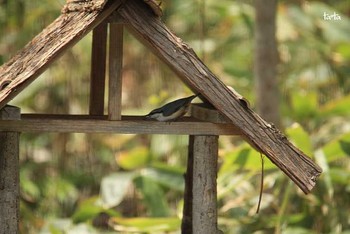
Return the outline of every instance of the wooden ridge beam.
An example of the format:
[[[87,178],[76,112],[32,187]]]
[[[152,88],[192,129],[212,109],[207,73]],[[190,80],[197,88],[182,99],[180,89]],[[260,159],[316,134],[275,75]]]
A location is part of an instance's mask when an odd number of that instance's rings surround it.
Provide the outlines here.
[[[79,133],[105,133],[128,134],[162,134],[185,135],[238,135],[241,133],[231,124],[219,124],[207,122],[203,122],[191,117],[185,117],[175,122],[166,122],[150,121],[144,120],[142,116],[122,116],[122,120],[114,121],[108,120],[108,116],[72,115],[52,115],[30,114],[22,114],[21,120],[0,120],[0,131],[27,132],[39,132],[37,133],[52,132]]]

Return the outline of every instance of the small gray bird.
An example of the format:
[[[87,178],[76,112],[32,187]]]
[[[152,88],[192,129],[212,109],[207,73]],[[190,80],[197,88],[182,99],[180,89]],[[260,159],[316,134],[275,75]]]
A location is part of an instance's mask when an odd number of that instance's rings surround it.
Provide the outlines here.
[[[184,98],[178,99],[169,103],[168,103],[161,107],[153,110],[148,114],[144,117],[147,119],[154,119],[158,121],[163,121],[161,122],[175,120],[185,115],[189,108],[191,102],[194,98],[198,96],[198,94]]]

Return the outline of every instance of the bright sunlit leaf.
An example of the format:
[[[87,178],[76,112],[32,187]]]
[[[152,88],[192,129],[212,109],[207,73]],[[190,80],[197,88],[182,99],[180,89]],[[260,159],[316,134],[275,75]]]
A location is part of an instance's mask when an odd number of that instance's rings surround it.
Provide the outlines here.
[[[149,150],[145,147],[140,146],[142,147],[137,147],[130,150],[121,152],[116,155],[116,159],[119,166],[127,170],[131,170],[142,167],[146,165],[149,159]]]
[[[100,196],[101,200],[100,199],[101,205],[105,208],[111,208],[118,205],[123,199],[127,191],[131,185],[133,180],[135,176],[135,172],[117,172],[119,173],[114,173],[107,176],[102,179],[101,184]]]
[[[154,233],[172,231],[179,229],[181,224],[181,220],[178,218],[172,218],[174,217],[166,218],[122,218],[116,217],[118,218],[113,218],[111,219],[113,228],[117,231],[124,232],[139,232]]]
[[[309,135],[302,127],[302,126],[296,123],[295,122],[292,126],[285,130],[289,138],[294,144],[296,146],[301,149],[304,153],[310,156],[313,154],[312,144],[311,139]]]

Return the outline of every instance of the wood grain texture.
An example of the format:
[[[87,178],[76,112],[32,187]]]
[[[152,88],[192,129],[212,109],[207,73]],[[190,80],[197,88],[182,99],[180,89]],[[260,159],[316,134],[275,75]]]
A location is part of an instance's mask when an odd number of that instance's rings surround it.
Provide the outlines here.
[[[72,12],[67,14],[63,14],[41,32],[9,61],[0,67],[0,109],[33,81],[54,61],[68,48],[72,46],[93,29],[121,5],[122,0],[116,0],[114,1],[109,1],[105,6],[102,11],[84,12]]]
[[[293,180],[304,193],[309,193],[315,185],[317,178],[322,171],[314,162],[295,146],[275,127],[265,121],[248,107],[242,104],[239,98],[204,65],[191,48],[169,30],[152,12],[145,3],[136,0],[129,0],[122,5],[124,6],[118,9],[119,14],[125,19],[127,28],[159,57],[196,93],[200,93],[218,110],[240,129],[246,140],[257,149],[263,153],[289,177]]]
[[[20,203],[19,180],[19,132],[12,132],[0,131],[0,211],[0,234],[19,233],[19,214],[20,212],[19,207]],[[20,115],[20,109],[16,107],[7,106],[0,111],[0,121],[3,119],[9,120],[14,119],[18,119]]]
[[[27,115],[23,114],[21,120],[4,120],[0,121],[0,131],[38,132],[43,132],[96,133],[138,134],[163,134],[186,135],[238,135],[239,131],[231,124],[219,124],[204,122],[202,122],[190,117],[184,117],[175,122],[167,122],[149,121],[143,120],[143,116],[122,116],[122,121],[109,121],[107,116],[73,115],[43,115],[35,114]]]
[[[123,25],[116,23],[110,23],[109,44],[109,80],[108,103],[108,112],[109,120],[121,120],[122,96],[122,76],[123,54]]]
[[[192,191],[193,195],[192,212],[192,224],[193,234],[213,234],[220,233],[217,226],[217,171],[218,149],[218,136],[193,136],[193,184]]]
[[[103,115],[104,113],[105,84],[106,64],[107,28],[107,23],[108,22],[104,21],[95,28],[93,29],[92,38],[91,68],[90,79],[90,89],[89,112],[92,115]]]

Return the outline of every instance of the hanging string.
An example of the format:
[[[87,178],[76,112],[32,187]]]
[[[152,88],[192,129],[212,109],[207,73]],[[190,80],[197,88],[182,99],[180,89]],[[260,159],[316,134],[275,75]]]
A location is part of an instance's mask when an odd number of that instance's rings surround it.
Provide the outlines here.
[[[259,213],[262,197],[263,188],[264,178],[264,156],[260,151],[261,163],[261,174],[260,189],[259,199],[257,208],[256,213],[257,214]]]

